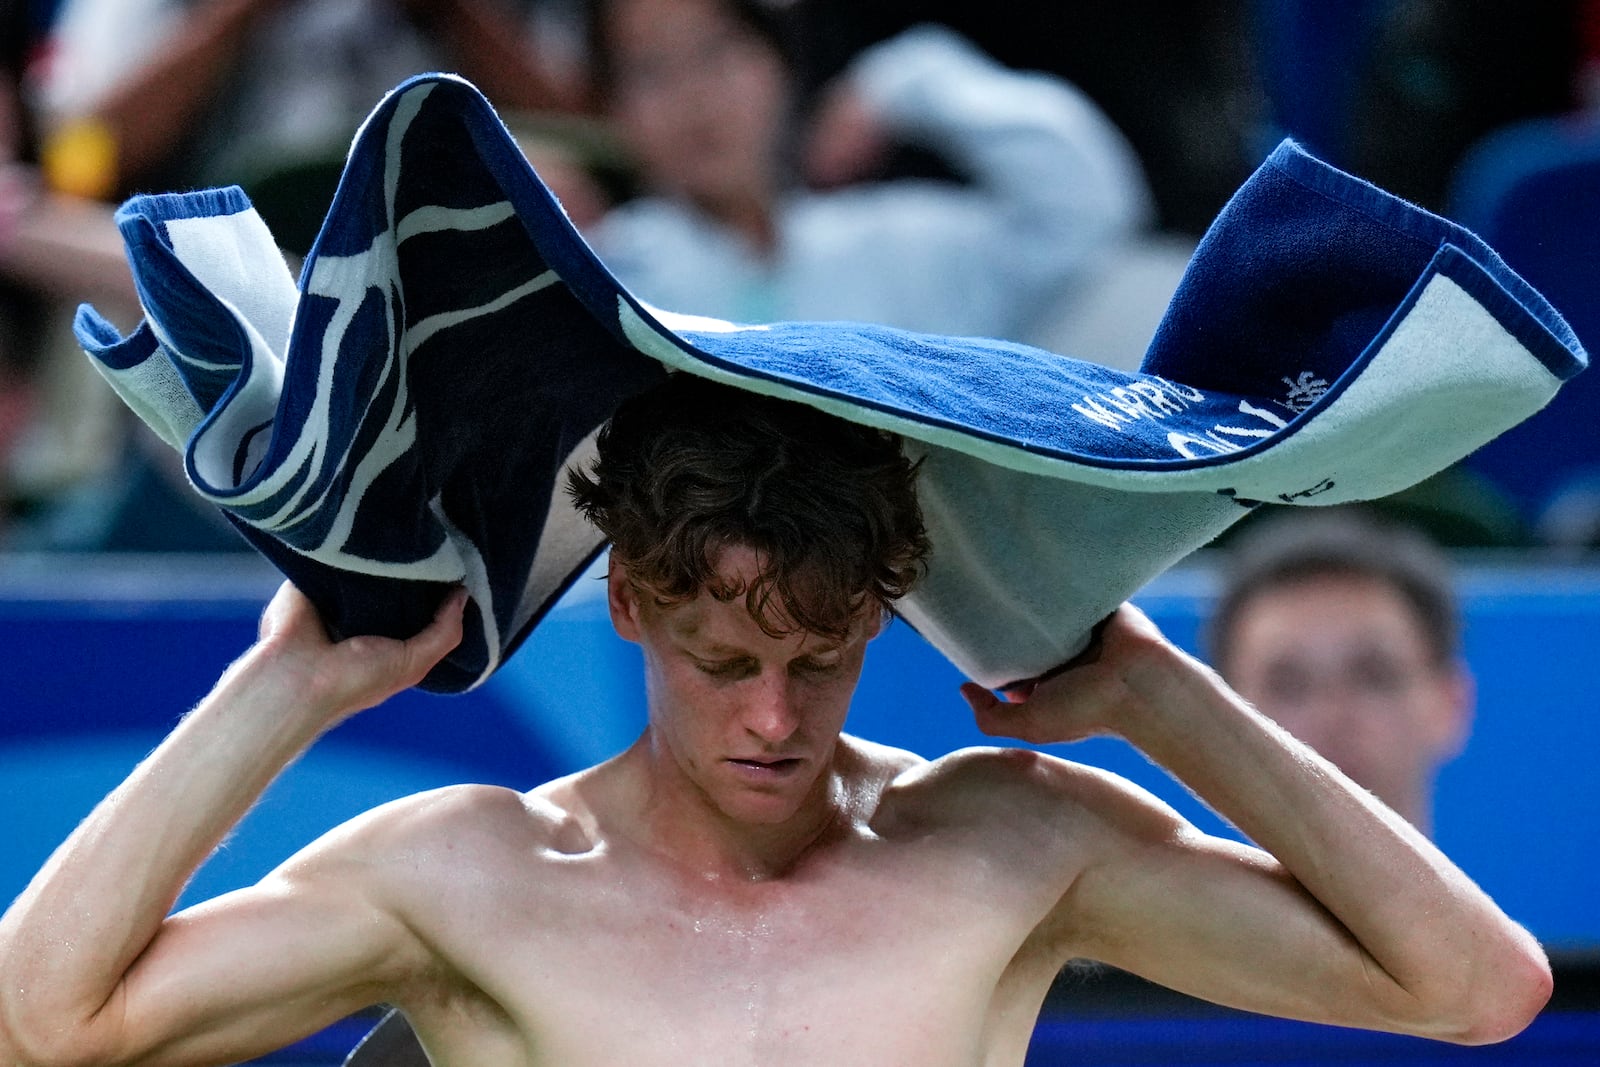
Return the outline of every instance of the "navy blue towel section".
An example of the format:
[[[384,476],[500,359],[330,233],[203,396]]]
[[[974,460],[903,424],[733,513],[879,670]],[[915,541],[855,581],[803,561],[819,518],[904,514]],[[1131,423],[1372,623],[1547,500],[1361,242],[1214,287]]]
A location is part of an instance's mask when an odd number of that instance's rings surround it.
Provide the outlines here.
[[[453,75],[422,75],[387,95],[356,135],[335,201],[296,282],[261,220],[237,188],[134,198],[118,212],[146,317],[127,338],[86,306],[75,323],[83,346],[127,403],[184,458],[191,483],[316,603],[334,634],[409,634],[424,625],[447,587],[464,582],[472,596],[466,640],[423,684],[434,691],[463,691],[490,675],[604,545],[564,499],[562,470],[591,456],[593,436],[619,402],[675,371],[697,374],[899,432],[925,461],[921,491],[935,551],[926,583],[903,604],[903,615],[972,679],[995,686],[1041,674],[1082,650],[1093,625],[1155,575],[1229,526],[1256,501],[1319,505],[1387,495],[1444,468],[1541,408],[1587,359],[1561,317],[1473,234],[1325,165],[1286,141],[1238,192],[1201,243],[1138,374],[1003,341],[921,335],[856,323],[733,324],[653,309],[622,289],[575,231],[480,93]]]

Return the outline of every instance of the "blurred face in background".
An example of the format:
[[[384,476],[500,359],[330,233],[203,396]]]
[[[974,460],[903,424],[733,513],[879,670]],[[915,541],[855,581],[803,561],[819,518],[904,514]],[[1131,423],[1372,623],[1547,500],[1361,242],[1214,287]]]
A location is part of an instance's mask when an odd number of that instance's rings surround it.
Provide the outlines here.
[[[1241,604],[1233,624],[1227,662],[1218,666],[1236,691],[1424,831],[1430,831],[1433,781],[1438,767],[1459,752],[1469,727],[1473,685],[1461,663],[1438,655],[1408,600],[1386,583],[1368,576],[1336,574],[1304,578],[1264,589]]]
[[[646,182],[665,195],[686,197],[714,213],[755,202],[767,204],[776,193],[781,142],[789,106],[789,73],[777,49],[717,0],[612,0],[601,28],[610,62],[609,110],[643,169]]]

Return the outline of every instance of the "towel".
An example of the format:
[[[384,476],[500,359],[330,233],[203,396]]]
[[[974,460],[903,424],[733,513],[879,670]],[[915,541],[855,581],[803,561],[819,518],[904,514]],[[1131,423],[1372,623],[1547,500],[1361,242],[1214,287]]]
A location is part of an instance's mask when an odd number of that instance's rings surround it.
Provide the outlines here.
[[[577,234],[481,94],[456,76],[422,75],[390,92],[357,133],[324,225],[296,280],[240,189],[134,197],[118,213],[145,316],[127,337],[86,306],[74,323],[85,350],[122,398],[182,456],[192,485],[314,601],[333,635],[415,633],[453,584],[470,591],[466,638],[422,685],[444,693],[468,689],[494,672],[604,544],[565,499],[562,471],[592,457],[594,436],[617,404],[674,372],[693,373],[897,432],[924,462],[919,487],[934,551],[925,582],[901,603],[902,614],[974,681],[998,687],[1043,674],[1080,652],[1097,622],[1156,575],[1264,501],[1320,506],[1389,494],[1439,471],[1542,407],[1587,358],[1561,317],[1474,235],[1326,165],[1286,141],[1244,185],[1204,237],[1137,374],[1000,340],[922,335],[857,322],[734,324],[654,309],[623,289]]]

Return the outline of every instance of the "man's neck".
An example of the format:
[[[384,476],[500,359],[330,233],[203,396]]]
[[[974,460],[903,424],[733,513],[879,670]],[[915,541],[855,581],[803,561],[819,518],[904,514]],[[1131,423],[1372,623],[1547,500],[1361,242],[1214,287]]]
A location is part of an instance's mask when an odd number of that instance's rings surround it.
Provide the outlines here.
[[[816,789],[793,816],[779,823],[754,823],[738,820],[717,809],[701,791],[656,761],[669,758],[652,750],[648,733],[625,756],[628,784],[620,795],[628,835],[635,843],[681,869],[704,879],[729,882],[759,882],[784,877],[819,847],[848,833],[861,812],[861,789],[850,784],[850,755],[842,739],[830,770],[819,778]]]

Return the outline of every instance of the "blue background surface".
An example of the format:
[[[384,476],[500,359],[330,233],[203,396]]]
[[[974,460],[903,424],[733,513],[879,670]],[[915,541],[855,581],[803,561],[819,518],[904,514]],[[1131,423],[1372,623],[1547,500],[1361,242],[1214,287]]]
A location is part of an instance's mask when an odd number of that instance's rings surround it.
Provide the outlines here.
[[[152,559],[121,563],[39,561],[0,570],[0,898],[9,901],[70,829],[163,735],[253,637],[257,617],[277,578],[253,560]],[[1591,768],[1600,749],[1600,568],[1469,565],[1460,574],[1468,655],[1479,681],[1479,710],[1468,750],[1445,769],[1439,785],[1437,835],[1447,852],[1546,943],[1558,949],[1600,949],[1600,913],[1594,888],[1600,844],[1600,781]],[[601,583],[585,577],[509,664],[477,692],[450,697],[411,692],[340,727],[287,772],[188,888],[185,904],[252,881],[319,833],[374,804],[420,789],[475,779],[523,788],[613,754],[631,740],[644,720],[636,650],[611,633]],[[932,756],[963,745],[992,743],[974,728],[956,691],[960,675],[902,622],[875,641],[848,728],[863,736]],[[1210,601],[1210,573],[1197,564],[1170,572],[1136,599],[1175,641],[1192,649]],[[1119,772],[1167,800],[1205,829],[1228,834],[1228,828],[1166,775],[1120,741],[1096,740],[1062,749],[1061,754]]]
[[[56,845],[208,689],[214,679],[252,640],[260,608],[277,584],[277,574],[256,559],[162,558],[135,560],[0,559],[0,900],[10,901]],[[1471,565],[1459,572],[1468,655],[1478,679],[1479,707],[1472,741],[1439,781],[1438,837],[1448,852],[1551,948],[1591,961],[1600,945],[1600,912],[1593,887],[1600,839],[1600,783],[1591,766],[1600,748],[1600,568]],[[410,692],[341,726],[287,771],[194,879],[179,903],[187,904],[251,882],[317,835],[372,805],[418,790],[474,779],[523,788],[605,757],[629,743],[644,721],[638,655],[610,630],[599,580],[581,579],[513,659],[480,690],[454,698]],[[1070,1000],[1042,1017],[1028,1056],[1033,1067],[1062,1063],[1157,1064],[1590,1064],[1600,1055],[1600,1014],[1550,1011],[1510,1044],[1475,1049],[1240,1015],[1079,1017]],[[852,732],[932,756],[963,745],[992,743],[974,728],[956,691],[960,675],[906,625],[897,622],[875,641],[850,718]],[[1202,563],[1174,569],[1135,598],[1175,641],[1192,650],[1212,599],[1211,573]],[[1160,796],[1208,831],[1231,833],[1211,812],[1127,745],[1100,739],[1062,749],[1063,755],[1119,772]],[[263,1067],[328,1067],[338,1063],[376,1017],[353,1018],[258,1062]]]

